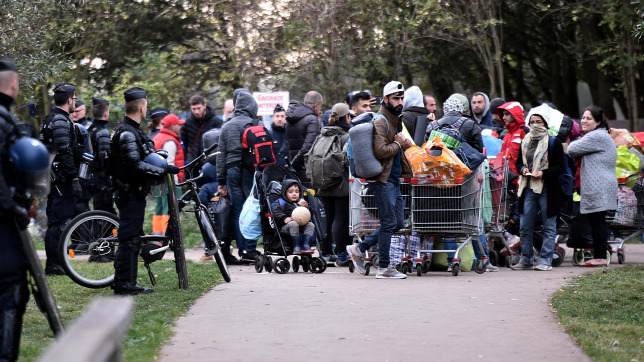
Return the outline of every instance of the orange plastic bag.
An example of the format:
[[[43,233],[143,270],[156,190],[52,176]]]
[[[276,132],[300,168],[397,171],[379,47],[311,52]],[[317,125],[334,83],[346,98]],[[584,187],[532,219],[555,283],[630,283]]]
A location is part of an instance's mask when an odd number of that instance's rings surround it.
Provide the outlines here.
[[[610,134],[613,140],[617,147],[626,146],[630,149],[631,148],[635,148],[642,153],[644,151],[641,144],[628,130],[624,129],[619,129],[611,128]]]
[[[462,163],[458,157],[450,150],[443,143],[439,137],[435,137],[432,141],[425,143],[422,147],[429,157],[429,162],[426,162],[426,165],[429,169],[427,178],[448,180],[452,180],[463,177],[472,173],[466,165]]]
[[[419,177],[424,177],[428,176],[429,169],[427,165],[430,161],[429,155],[424,150],[414,144],[413,146],[408,148],[404,153],[406,158],[412,166],[412,172],[414,176]]]

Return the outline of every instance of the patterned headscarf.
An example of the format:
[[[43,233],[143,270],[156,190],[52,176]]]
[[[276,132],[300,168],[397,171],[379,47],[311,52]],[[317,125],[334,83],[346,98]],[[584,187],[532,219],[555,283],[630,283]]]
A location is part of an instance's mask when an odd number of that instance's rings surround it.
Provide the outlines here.
[[[447,113],[451,111],[455,111],[461,113],[463,113],[463,106],[462,102],[455,98],[450,97],[444,102],[443,107],[443,113]]]

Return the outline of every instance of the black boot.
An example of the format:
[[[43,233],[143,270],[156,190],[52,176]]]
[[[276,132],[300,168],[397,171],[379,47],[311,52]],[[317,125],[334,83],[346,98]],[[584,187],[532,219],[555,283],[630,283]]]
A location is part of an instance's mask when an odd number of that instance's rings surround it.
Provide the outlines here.
[[[140,247],[135,247],[141,245],[138,243],[130,243],[135,245],[130,251],[129,258],[129,275],[125,281],[126,276],[117,274],[115,277],[114,291],[116,295],[129,295],[148,294],[153,292],[153,289],[142,287],[136,284],[138,272],[138,265],[139,251]]]
[[[0,361],[15,361],[18,359],[23,318],[26,306],[29,296],[29,292],[26,285],[26,281],[15,283],[9,286],[3,285],[3,292],[0,296],[0,324],[3,333],[0,336]]]
[[[302,242],[302,254],[312,254],[315,252],[311,249],[310,245],[311,247],[312,236],[308,235],[305,235],[301,238]]]
[[[227,265],[238,265],[242,264],[239,259],[232,255],[230,251],[231,249],[231,241],[224,241],[221,246],[224,259]]]

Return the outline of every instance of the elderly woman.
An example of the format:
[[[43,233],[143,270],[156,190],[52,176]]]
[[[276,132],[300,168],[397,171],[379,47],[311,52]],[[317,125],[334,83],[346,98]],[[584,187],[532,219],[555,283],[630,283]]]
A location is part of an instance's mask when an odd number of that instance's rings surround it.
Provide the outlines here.
[[[556,237],[556,219],[560,208],[561,190],[559,183],[559,177],[565,170],[565,161],[563,147],[561,141],[553,137],[551,142],[548,132],[548,116],[534,113],[529,120],[530,130],[521,143],[516,164],[516,168],[520,175],[518,191],[519,200],[521,255],[519,262],[511,267],[514,270],[527,270],[548,271],[552,269],[551,265]],[[537,265],[533,267],[534,250],[533,245],[534,228],[535,220],[540,210],[543,224],[543,243],[536,261]]]
[[[581,182],[581,191],[580,214],[588,214],[592,233],[594,252],[593,258],[583,265],[590,267],[607,265],[607,239],[608,233],[605,219],[607,211],[617,209],[617,194],[618,186],[615,173],[617,158],[617,151],[614,143],[609,133],[609,129],[601,108],[592,106],[585,109],[581,121],[581,128],[584,134],[582,138],[571,143],[568,148],[568,153],[573,157],[582,159],[580,178]]]

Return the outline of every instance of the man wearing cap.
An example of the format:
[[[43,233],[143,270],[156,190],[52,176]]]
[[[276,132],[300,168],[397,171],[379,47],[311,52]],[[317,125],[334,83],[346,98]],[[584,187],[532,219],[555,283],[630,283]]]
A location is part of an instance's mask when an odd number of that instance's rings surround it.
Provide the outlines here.
[[[86,107],[84,103],[81,99],[77,99],[75,105],[74,111],[72,113],[72,118],[74,122],[82,125],[87,128],[91,125],[92,121],[86,118],[86,111],[87,113]]]
[[[28,206],[16,199],[10,189],[18,185],[14,172],[5,166],[11,164],[9,158],[11,139],[16,137],[18,132],[16,125],[19,123],[9,109],[17,97],[19,90],[19,80],[18,71],[14,63],[8,57],[0,56],[0,163],[2,167],[0,171],[0,233],[1,237],[0,242],[0,361],[14,361],[18,359],[23,317],[29,297],[26,271],[28,266],[18,228],[26,228],[30,221],[27,211]]]
[[[375,278],[382,279],[404,279],[407,275],[397,271],[394,267],[390,265],[389,254],[392,234],[404,227],[404,204],[400,187],[400,178],[412,177],[411,167],[404,155],[404,151],[413,145],[412,141],[405,137],[402,132],[402,112],[404,96],[404,87],[401,82],[391,81],[384,87],[383,96],[383,102],[377,115],[374,119],[373,151],[375,156],[383,163],[383,171],[369,187],[373,193],[381,223],[379,228],[367,237],[361,243],[347,246],[347,252],[358,272],[365,273],[364,262],[365,252],[373,246],[378,245],[379,261],[379,270]]]
[[[185,166],[183,144],[179,136],[180,132],[185,120],[179,118],[174,114],[169,114],[163,118],[162,123],[163,127],[153,139],[156,150],[162,149],[167,152],[167,164],[179,167]],[[169,217],[169,212],[167,195],[155,196],[156,204],[155,212],[152,222],[152,228],[153,234],[160,235],[165,235],[166,230]],[[183,169],[175,177],[175,182],[182,182],[184,175]],[[181,196],[181,187],[176,188],[177,197]],[[157,193],[155,191],[155,195],[163,194],[161,192]]]
[[[94,160],[91,165],[92,173],[92,181],[90,185],[90,190],[92,194],[93,204],[94,210],[101,210],[115,214],[113,203],[111,188],[111,184],[108,167],[108,163],[110,160],[110,132],[107,125],[109,117],[109,102],[102,98],[92,98],[92,115],[94,120],[88,130],[93,150]]]
[[[303,185],[310,188],[311,184],[306,175],[304,157],[311,148],[315,140],[320,133],[320,123],[318,119],[320,117],[323,101],[323,97],[319,92],[313,91],[309,91],[305,96],[303,102],[292,100],[289,104],[286,117],[287,123],[286,132],[289,145],[292,166]]]
[[[287,160],[290,156],[288,141],[286,137],[286,111],[281,104],[276,104],[272,117],[272,125],[269,129],[273,142],[273,147],[276,159],[276,164],[280,166],[287,166]]]
[[[146,157],[155,152],[154,143],[142,132],[140,124],[146,118],[147,106],[147,93],[143,88],[134,87],[124,92],[125,100],[124,108],[125,112],[124,120],[114,128],[110,150],[110,155],[112,159],[110,163],[111,173],[117,188],[116,197],[116,205],[119,210],[120,223],[118,236],[119,244],[114,263],[115,272],[114,289],[115,294],[126,295],[148,294],[154,291],[137,285],[138,262],[145,212],[146,203],[145,199],[150,190],[149,180],[162,180],[167,173],[177,174],[180,170],[175,165],[168,165],[164,168],[145,162]]]
[[[76,99],[74,85],[67,83],[57,83],[54,88],[54,100],[55,108],[42,122],[39,138],[47,146],[51,153],[57,154],[52,163],[52,185],[47,200],[46,212],[48,220],[48,227],[45,237],[45,245],[47,258],[45,270],[46,275],[65,275],[58,257],[58,246],[63,227],[74,216],[75,208],[75,197],[81,197],[83,190],[78,175],[79,160],[76,154],[78,142],[70,114],[74,112]]]
[[[149,132],[148,137],[152,140],[157,135],[162,128],[162,121],[164,117],[170,114],[169,110],[162,108],[156,108],[149,112],[150,121],[148,123],[148,128]]]

